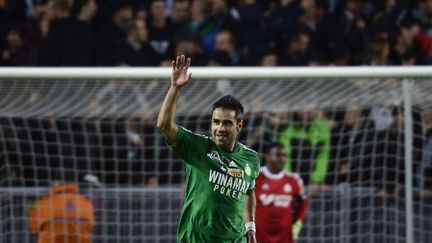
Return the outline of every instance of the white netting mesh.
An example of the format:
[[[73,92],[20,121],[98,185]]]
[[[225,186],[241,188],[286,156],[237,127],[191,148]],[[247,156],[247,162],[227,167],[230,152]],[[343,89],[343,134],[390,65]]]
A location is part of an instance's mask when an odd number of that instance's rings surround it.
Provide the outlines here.
[[[97,224],[92,242],[174,242],[182,200],[183,164],[166,145],[164,139],[155,127],[155,120],[168,86],[168,80],[5,80],[0,83],[0,158],[1,234],[2,242],[34,242],[34,236],[27,230],[28,209],[33,201],[47,191],[54,181],[77,181],[95,204]],[[311,203],[300,242],[405,242],[404,160],[404,138],[402,80],[324,80],[320,81],[294,80],[193,80],[182,91],[178,106],[177,122],[194,131],[208,134],[211,104],[225,94],[233,94],[241,99],[246,109],[246,126],[240,137],[242,142],[262,152],[267,144],[276,141],[284,142],[289,145],[291,169],[300,173],[309,186]],[[414,217],[416,242],[432,242],[431,178],[431,135],[432,119],[427,114],[432,108],[432,82],[416,80],[410,93],[413,104],[413,154],[414,198],[415,208]],[[324,178],[312,179],[317,163],[325,166]],[[86,175],[97,176],[99,183],[89,183],[85,179]]]

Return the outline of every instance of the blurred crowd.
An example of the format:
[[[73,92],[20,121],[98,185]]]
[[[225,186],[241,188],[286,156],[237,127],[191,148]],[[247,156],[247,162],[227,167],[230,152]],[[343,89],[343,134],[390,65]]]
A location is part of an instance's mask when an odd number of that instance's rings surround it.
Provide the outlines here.
[[[405,180],[405,138],[404,113],[403,107],[388,104],[376,105],[370,108],[365,108],[355,104],[350,104],[345,110],[325,111],[312,108],[290,113],[272,113],[265,117],[263,121],[264,130],[249,129],[255,133],[248,136],[245,140],[256,149],[264,148],[269,141],[278,141],[285,145],[288,153],[288,162],[289,170],[297,172],[310,187],[310,193],[315,193],[329,191],[335,185],[344,184],[359,188],[370,188],[381,196],[394,195],[403,196]],[[413,147],[410,153],[412,155],[413,183],[417,189],[430,189],[432,180],[431,167],[427,161],[431,159],[430,146],[431,140],[432,110],[413,107],[412,114],[413,129],[412,134]]]
[[[78,0],[0,0],[0,66],[161,66],[170,65],[170,61],[175,55],[184,54],[191,56],[195,66],[294,66],[337,65],[423,65],[431,63],[432,40],[432,2],[427,0],[235,0]]]
[[[129,186],[134,185],[146,185],[152,187],[162,185],[177,185],[183,183],[184,165],[169,148],[154,123],[154,119],[144,119],[139,117],[114,119],[110,118],[99,119],[71,118],[8,118],[4,117],[0,119],[4,143],[1,153],[3,154],[1,163],[5,165],[7,176],[3,182],[16,186],[45,186],[54,180],[60,180],[83,182],[86,175],[95,175],[103,185]],[[247,123],[239,138],[241,142],[263,153],[269,144],[280,141],[285,147],[288,154],[288,169],[299,174],[310,188],[312,194],[331,190],[332,186],[345,184],[360,188],[371,188],[381,195],[403,195],[405,180],[405,141],[404,112],[401,106],[387,105],[378,105],[365,109],[357,105],[351,105],[343,110],[324,111],[315,109],[307,109],[294,112],[278,112],[248,113],[245,118]],[[412,166],[414,178],[413,182],[418,194],[432,198],[432,115],[432,109],[421,109],[413,106],[412,116],[413,122],[413,131]],[[210,127],[209,116],[182,116],[177,119],[184,126],[196,132],[209,135]]]

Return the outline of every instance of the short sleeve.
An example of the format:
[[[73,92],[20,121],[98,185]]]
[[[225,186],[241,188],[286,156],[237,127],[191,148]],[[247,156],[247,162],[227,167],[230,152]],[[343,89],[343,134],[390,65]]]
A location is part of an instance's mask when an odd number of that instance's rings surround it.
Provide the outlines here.
[[[174,150],[177,155],[187,163],[191,165],[195,164],[201,160],[203,153],[205,155],[208,142],[208,137],[194,133],[187,129],[181,126],[178,126],[179,130],[178,134],[173,144],[169,146]]]
[[[256,180],[259,175],[261,159],[258,155],[256,161],[256,163],[254,165],[253,175],[253,179],[251,181],[250,185],[248,189],[248,192],[250,192],[250,191],[255,189],[256,181]]]
[[[253,179],[250,184],[248,191],[254,190],[255,188],[256,183],[256,179]]]
[[[304,199],[304,198],[308,197],[306,195],[304,184],[303,181],[299,175],[298,174],[294,174],[294,177],[297,185],[298,191],[298,196]]]

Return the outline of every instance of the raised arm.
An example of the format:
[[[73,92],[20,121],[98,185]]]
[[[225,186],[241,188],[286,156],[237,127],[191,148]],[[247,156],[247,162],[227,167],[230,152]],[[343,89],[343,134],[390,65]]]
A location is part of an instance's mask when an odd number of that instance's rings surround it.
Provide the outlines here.
[[[188,69],[192,60],[189,58],[186,59],[184,55],[180,55],[182,56],[177,56],[175,61],[172,61],[172,66],[171,81],[169,90],[162,104],[157,120],[157,126],[164,136],[169,144],[174,143],[178,133],[178,128],[174,120],[176,109],[177,102],[179,95],[181,87],[188,83],[191,78],[191,73],[188,73]]]

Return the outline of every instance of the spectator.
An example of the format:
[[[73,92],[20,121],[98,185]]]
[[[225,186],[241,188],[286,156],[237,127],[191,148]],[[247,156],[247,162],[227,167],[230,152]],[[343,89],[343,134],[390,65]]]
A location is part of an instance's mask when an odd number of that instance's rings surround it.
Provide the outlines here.
[[[155,128],[155,122],[152,117],[148,116],[144,118],[142,126],[143,141],[144,161],[143,170],[146,174],[145,175],[144,180],[145,185],[151,187],[155,187],[159,186],[162,182],[172,184],[179,184],[181,179],[175,180],[178,175],[174,175],[181,170],[182,165],[178,166],[175,162],[171,162],[167,168],[164,168],[163,165],[158,165],[156,164],[162,160],[157,161],[157,155],[161,153],[160,148],[160,144],[158,144],[158,133]],[[174,172],[172,175],[167,175],[166,171]]]
[[[109,6],[108,15],[110,16],[109,19],[100,26],[99,32],[97,40],[98,46],[98,56],[97,54],[98,61],[98,65],[103,66],[112,66],[116,64],[114,59],[115,55],[113,55],[124,42],[127,38],[127,29],[133,21],[134,15],[133,6],[131,2],[127,0],[123,1],[116,1],[112,2]]]
[[[79,185],[72,183],[62,183],[54,186],[48,194],[41,197],[31,211],[29,217],[29,226],[32,233],[37,234],[39,243],[60,243],[64,242],[77,243],[91,243],[91,235],[95,225],[94,209],[91,201],[87,198],[79,194]]]
[[[326,3],[326,0],[322,1],[312,0],[301,0],[301,7],[303,11],[303,13],[301,17],[300,18],[299,23],[303,25],[313,32],[317,30],[317,25],[319,20],[322,15],[323,17],[326,10],[326,9],[322,8],[325,6],[319,2]]]
[[[313,54],[318,55],[322,55],[331,54],[330,50],[334,47],[334,43],[331,41],[331,37],[329,32],[332,31],[334,14],[330,13],[329,9],[330,9],[328,0],[316,0],[312,2],[308,2],[307,0],[302,4],[306,12],[300,21],[307,31],[310,31],[311,41],[311,45],[314,49]]]
[[[310,40],[311,39],[308,33],[304,31],[297,31],[290,39],[287,44],[287,45],[284,49],[286,50],[280,58],[282,66],[303,66],[307,65],[309,60]]]
[[[11,184],[9,185],[16,186],[23,186],[22,182],[23,182],[22,178],[25,178],[25,176],[19,162],[19,156],[18,150],[19,142],[16,134],[16,130],[10,126],[9,120],[2,118],[0,121],[2,126],[2,130],[4,142],[4,146],[0,148],[4,154],[4,159],[0,162],[4,167],[7,163],[11,167],[1,174],[1,178],[10,177]],[[8,179],[3,181],[0,185],[4,187],[8,186]]]
[[[94,28],[91,21],[97,10],[96,0],[75,0],[71,15],[72,16],[55,21],[50,24],[50,29],[45,39],[42,44],[42,48],[39,58],[39,64],[45,66],[91,66],[95,64],[95,45]]]
[[[287,38],[288,34],[292,33],[296,26],[301,15],[302,11],[298,1],[274,1],[270,6],[265,15],[263,16],[261,28],[264,42],[272,42],[273,45],[281,45]]]
[[[243,47],[240,51],[241,51],[241,62],[240,64],[244,66],[263,66],[263,62],[263,60],[267,57],[269,57],[269,59],[267,59],[273,63],[268,63],[264,65],[265,66],[269,65],[272,66],[276,66],[280,64],[280,60],[279,56],[281,56],[280,53],[275,52],[276,48],[270,44],[267,45],[259,43],[257,44],[252,44],[248,46]]]
[[[260,129],[253,129],[249,135],[247,139],[248,139],[248,144],[252,148],[258,151],[264,152],[265,148],[266,148],[272,143],[277,140],[279,135],[279,131],[282,125],[287,124],[289,120],[289,116],[288,112],[271,112],[269,113],[257,114],[257,118],[255,122],[257,123],[251,125]]]
[[[262,57],[261,59],[260,66],[267,67],[273,67],[278,66],[278,58],[276,53],[272,52],[266,52]]]
[[[45,10],[45,15],[44,15],[42,20],[41,21],[41,32],[43,37],[46,37],[50,29],[50,26],[52,22],[63,19],[69,17],[71,8],[71,4],[69,0],[48,0]]]
[[[200,33],[204,28],[205,30],[205,26],[208,21],[209,17],[208,18],[209,10],[209,5],[203,0],[193,0],[191,4],[191,18],[188,24],[189,27],[192,31]]]
[[[375,38],[377,39],[372,39],[369,43],[365,51],[364,56],[364,64],[374,66],[378,65],[380,66],[385,65],[389,65],[390,63],[389,57],[390,51],[390,43],[385,39],[381,39]]]
[[[347,43],[352,56],[349,64],[361,64],[362,53],[364,52],[367,46],[368,40],[367,32],[369,20],[369,17],[366,8],[368,4],[366,0],[347,0],[347,2],[344,14],[346,19],[340,20],[345,21],[345,25],[340,27],[346,28],[345,36],[342,37]]]
[[[172,65],[171,59],[167,57],[162,59],[161,58],[159,65],[161,67],[171,67]]]
[[[231,66],[232,64],[230,56],[227,51],[214,51],[210,57],[209,66]]]
[[[234,8],[228,4],[227,0],[213,0],[215,1],[211,1],[210,11],[210,15],[213,20],[213,21],[217,21],[217,26],[219,26],[219,29],[227,29],[236,32],[237,28],[237,24],[238,18],[239,18],[238,13],[235,8]]]
[[[233,65],[238,65],[240,60],[240,56],[237,49],[236,48],[236,42],[234,34],[231,31],[227,30],[222,30],[217,34],[214,49],[214,51],[222,51],[228,53],[228,54],[230,58],[230,64]]]
[[[186,25],[189,20],[190,16],[190,2],[187,0],[174,0],[172,8],[171,20],[173,25],[173,29],[176,31],[182,31],[186,29]],[[176,35],[176,32],[172,34]]]
[[[128,28],[127,33],[127,38],[119,48],[115,52],[115,59],[116,65],[125,66],[156,66],[156,61],[155,54],[152,49],[148,43],[148,33],[145,21],[135,19]]]
[[[428,36],[426,33],[422,32],[415,36],[415,40],[416,44],[419,48],[421,51],[426,62],[427,63],[431,63],[432,55],[432,37]]]
[[[5,48],[1,52],[0,64],[7,66],[33,66],[36,62],[37,54],[35,49],[31,48],[31,46],[27,44],[23,38],[20,30],[12,28],[7,35],[7,39]]]
[[[216,35],[220,28],[213,18],[209,17],[211,3],[208,3],[202,0],[193,0],[191,7],[191,19],[188,24],[188,29],[192,32],[199,36],[199,40],[207,52],[210,53],[213,48],[215,40]]]
[[[404,147],[405,143],[405,135],[404,114],[403,107],[397,106],[392,108],[392,115],[394,120],[393,124],[389,129],[379,132],[377,136],[378,140],[373,151],[376,155],[374,166],[376,168],[374,172],[374,185],[379,189],[379,195],[385,196],[392,195],[403,196],[403,190],[405,182],[404,174],[405,168],[405,151]],[[410,152],[412,156],[412,171],[415,171],[421,162],[421,156],[423,145],[423,126],[422,111],[417,107],[412,107],[412,115],[411,113],[413,134],[412,133],[413,146]]]
[[[192,33],[189,31],[185,30],[185,31],[178,34],[178,36],[175,41],[175,49],[174,54],[176,55],[180,55],[185,54],[189,57],[194,58],[194,64],[197,66],[206,66],[208,63],[208,57],[205,52],[204,50],[198,42],[198,40],[194,33]]]
[[[410,6],[406,8],[402,11],[401,12],[398,17],[398,21],[401,23],[408,21],[414,21],[419,23],[426,32],[428,35],[432,34],[432,3],[428,0],[415,0],[410,2]]]
[[[124,46],[128,27],[135,18],[147,22],[148,30],[148,43],[156,54],[151,59],[151,63],[160,64],[162,60],[168,59],[175,54],[175,45],[174,38],[188,30],[196,34],[195,41],[207,57],[211,57],[215,47],[218,32],[229,30],[235,42],[234,51],[228,51],[235,65],[260,65],[260,58],[254,57],[255,50],[268,48],[282,50],[287,53],[278,54],[278,65],[355,65],[367,63],[402,65],[423,65],[431,62],[432,39],[429,35],[431,31],[430,11],[432,5],[427,0],[417,0],[412,2],[389,0],[383,1],[351,0],[336,1],[324,0],[285,0],[281,1],[245,0],[232,1],[222,0],[209,1],[199,0],[153,0],[148,3],[140,3],[134,0],[97,1],[101,6],[97,19],[90,21],[91,31],[83,31],[87,33],[97,33],[97,37],[79,34],[78,36],[87,36],[94,41],[83,41],[96,47],[97,58],[90,63],[70,64],[92,66],[96,65],[109,66],[117,65],[116,56]],[[39,0],[32,4],[28,1],[10,1],[0,0],[0,50],[7,49],[6,36],[11,27],[20,31],[24,45],[32,56],[37,54],[43,49],[41,60],[46,60],[46,49],[52,47],[45,39],[41,46],[41,37],[47,37],[49,32],[55,33],[67,28],[55,27],[64,20],[72,18],[71,8],[77,9],[83,1],[59,0]],[[308,48],[306,54],[300,54],[295,50],[298,43],[307,43]],[[382,53],[378,53],[376,47],[381,44],[377,40],[388,41],[389,54],[385,54],[387,47],[382,48]],[[66,38],[61,46],[77,46],[74,38]],[[51,51],[48,55],[56,55],[57,51]],[[80,50],[80,56],[89,52]],[[42,61],[40,65],[53,65]]]
[[[421,46],[422,39],[421,36],[422,32],[420,27],[417,23],[413,22],[407,22],[402,25],[399,29],[399,31],[395,38],[395,42],[393,45],[392,62],[396,64],[402,64],[402,60],[408,60],[407,55],[411,56],[415,56],[415,60],[412,61],[413,64],[421,65],[426,63],[425,54],[427,54],[427,45],[423,45],[425,53],[422,53]],[[426,38],[424,43],[427,44],[427,40]],[[419,38],[416,42],[416,37]]]
[[[24,66],[35,65],[39,49],[41,36],[39,25],[40,19],[45,12],[45,3],[37,3],[34,10],[28,7],[29,3],[22,0],[18,1],[11,1],[1,0],[0,3],[0,65],[11,65]],[[13,61],[14,64],[8,62],[2,61],[2,52],[3,50],[7,51],[11,47],[8,43],[8,35],[12,31],[19,33],[19,37],[22,41],[23,45],[18,52],[22,52],[22,48],[26,50],[24,52],[27,60],[21,60],[18,64]],[[26,15],[25,12],[26,8],[28,9]],[[20,53],[21,56],[24,53]]]
[[[129,179],[132,184],[140,185],[145,184],[153,187],[158,186],[158,179],[156,176],[155,156],[154,149],[155,149],[154,142],[154,134],[150,134],[148,130],[144,131],[142,125],[142,121],[139,117],[135,117],[127,121],[126,136],[127,134],[127,161],[125,161],[125,164],[130,164],[130,168],[124,172],[127,177],[131,177]],[[144,136],[145,131],[146,133]]]
[[[299,175],[292,173],[286,173],[284,170],[287,154],[283,144],[275,143],[270,145],[265,154],[265,165],[260,170],[260,174],[256,181],[256,198],[257,204],[256,211],[257,241],[269,243],[293,243],[297,240],[305,218],[308,206],[308,203],[303,182]]]
[[[8,2],[5,0],[0,0],[0,49],[2,49],[5,43],[4,42],[5,37],[9,28],[12,23],[12,19],[9,12],[8,11]]]
[[[354,186],[366,187],[373,188],[381,196],[400,194],[403,187],[404,181],[403,170],[404,172],[404,117],[401,107],[393,106],[390,109],[393,121],[389,127],[380,130],[376,129],[375,124],[372,120],[368,120],[368,110],[362,110],[356,105],[352,105],[347,108],[344,122],[337,130],[336,134],[337,136],[335,148],[336,157],[339,176],[339,182],[348,182]],[[417,166],[420,160],[420,153],[422,145],[421,132],[422,132],[421,119],[418,108],[413,108],[413,121],[414,141],[412,153],[414,162],[413,166]]]
[[[376,130],[374,129],[374,125],[368,118],[368,110],[362,110],[357,104],[351,104],[346,110],[344,120],[335,130],[336,138],[335,150],[336,166],[336,170],[339,175],[337,181],[340,182],[348,182],[355,186],[371,186],[372,177],[374,162],[374,151],[373,146],[377,145],[375,140],[376,134]]]
[[[200,37],[200,43],[204,48],[207,54],[210,55],[215,49],[215,43],[217,40],[217,36],[219,32],[225,29],[228,30],[236,30],[237,24],[235,17],[232,15],[238,15],[238,12],[234,9],[230,10],[226,0],[217,0],[208,2],[208,4],[202,5],[199,0],[193,2],[192,15],[192,19],[189,25],[189,29]]]
[[[330,155],[330,143],[331,139],[330,132],[331,130],[330,125],[322,115],[311,107],[295,113],[294,118],[290,123],[282,127],[279,136],[278,141],[284,145],[287,152],[287,157],[286,170],[299,173],[306,185],[315,185],[314,188],[318,190],[325,189],[324,184],[329,163]]]
[[[235,24],[235,29],[232,30],[237,34],[238,41],[238,45],[243,49],[247,47],[253,46],[261,43],[262,39],[262,35],[260,32],[261,24],[262,10],[255,0],[239,0],[237,8],[238,18]]]
[[[419,58],[418,53],[415,49],[411,48],[404,53],[403,54],[400,58],[400,65],[405,66],[414,66],[420,63],[418,63]]]
[[[425,140],[424,145],[422,151],[422,160],[417,172],[418,178],[421,178],[420,184],[420,188],[424,189],[423,193],[423,197],[428,200],[432,200],[432,142],[432,109],[430,108],[426,110],[424,115],[425,119]]]
[[[377,11],[373,17],[370,24],[370,33],[386,33],[386,38],[391,39],[397,31],[398,27],[401,23],[402,19],[398,17],[403,10],[405,9],[406,1],[390,0],[381,1],[381,3],[377,3]]]
[[[173,38],[173,34],[174,28],[170,19],[168,19],[166,15],[167,11],[167,8],[165,0],[152,0],[150,7],[150,14],[148,22],[148,27],[149,43],[152,48],[157,55],[157,61],[160,62],[163,58],[170,60],[170,58],[165,57],[172,55],[174,48]]]
[[[326,16],[322,23],[320,25],[320,30],[315,37],[316,41],[321,42],[321,48],[317,48],[330,57],[341,48],[345,49],[343,52],[343,56],[348,56],[349,60],[341,63],[339,62],[332,62],[337,65],[356,64],[361,60],[361,55],[365,49],[367,44],[367,39],[366,30],[367,26],[365,17],[363,12],[366,2],[365,0],[347,0],[346,2],[340,10],[335,10],[335,12],[330,15]],[[337,59],[341,60],[341,55],[331,59]]]
[[[392,116],[392,106],[391,101],[381,104],[377,104],[373,106],[370,112],[369,117],[370,120],[373,121],[375,129],[378,131],[382,131],[388,129],[393,125],[394,121],[393,117]]]

